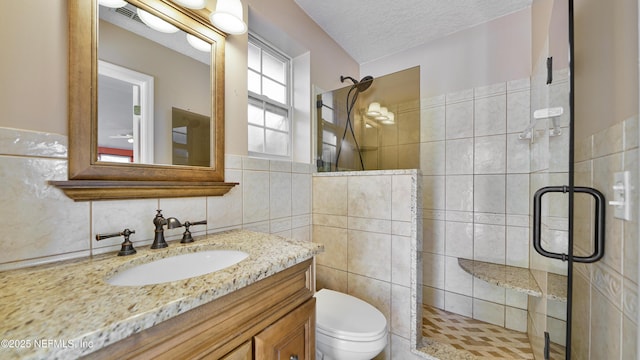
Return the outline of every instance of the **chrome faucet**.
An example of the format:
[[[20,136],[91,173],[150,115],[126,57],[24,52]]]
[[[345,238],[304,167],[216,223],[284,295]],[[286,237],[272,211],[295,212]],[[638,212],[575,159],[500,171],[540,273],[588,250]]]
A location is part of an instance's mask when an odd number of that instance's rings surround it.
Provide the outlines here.
[[[165,219],[161,213],[162,210],[158,209],[156,215],[153,220],[155,227],[155,232],[154,241],[152,245],[151,244],[151,249],[157,249],[169,247],[164,238],[164,225],[167,225],[167,228],[170,229],[181,227],[182,225],[178,219],[171,217]]]

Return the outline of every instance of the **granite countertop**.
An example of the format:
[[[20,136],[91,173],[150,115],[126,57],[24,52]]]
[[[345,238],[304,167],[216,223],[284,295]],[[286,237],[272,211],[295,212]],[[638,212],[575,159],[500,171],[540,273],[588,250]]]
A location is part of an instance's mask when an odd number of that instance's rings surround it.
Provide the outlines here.
[[[35,359],[46,358],[73,359],[90,353],[194,308],[207,303],[313,257],[324,250],[321,244],[291,240],[272,235],[242,230],[232,231],[199,237],[191,245],[171,241],[166,249],[152,250],[147,246],[138,248],[135,255],[119,257],[112,253],[94,257],[15,270],[0,272],[0,330],[1,335],[0,359]],[[122,270],[168,256],[213,249],[241,250],[250,254],[246,259],[228,268],[209,274],[162,284],[129,287],[109,285],[103,280]]]
[[[468,273],[475,277],[497,286],[525,293],[532,296],[539,297],[543,297],[543,292],[530,269],[506,265],[497,264],[474,260],[458,258],[458,263],[460,267]],[[550,273],[544,273],[543,276],[546,276],[547,285],[545,293],[547,299],[563,302],[567,302],[566,286],[567,276]]]

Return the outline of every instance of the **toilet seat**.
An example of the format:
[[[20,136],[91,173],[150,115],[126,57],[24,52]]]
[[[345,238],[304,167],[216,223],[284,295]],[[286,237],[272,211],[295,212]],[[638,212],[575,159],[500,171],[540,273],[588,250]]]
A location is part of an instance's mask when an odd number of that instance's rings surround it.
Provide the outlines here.
[[[327,289],[322,289],[316,293],[316,329],[317,333],[333,338],[344,341],[363,342],[374,342],[382,338],[386,338],[387,332],[387,321],[383,314],[377,309],[368,303],[352,296],[331,290]]]

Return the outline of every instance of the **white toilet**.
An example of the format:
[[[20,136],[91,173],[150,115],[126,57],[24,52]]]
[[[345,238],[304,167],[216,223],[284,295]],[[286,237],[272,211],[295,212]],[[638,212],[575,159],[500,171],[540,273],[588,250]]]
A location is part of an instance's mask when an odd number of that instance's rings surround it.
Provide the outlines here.
[[[317,360],[370,360],[380,353],[386,346],[388,335],[386,318],[380,311],[368,303],[352,296],[342,293],[327,289],[322,289],[315,294],[316,302],[316,354]]]

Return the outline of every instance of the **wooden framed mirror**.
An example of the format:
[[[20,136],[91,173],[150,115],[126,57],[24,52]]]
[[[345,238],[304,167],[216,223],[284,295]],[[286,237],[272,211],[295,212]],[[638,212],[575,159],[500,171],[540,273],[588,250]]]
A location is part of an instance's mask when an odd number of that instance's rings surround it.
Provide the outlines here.
[[[98,120],[99,96],[98,92],[99,60],[101,64],[105,61],[99,55],[101,18],[98,11],[104,11],[97,0],[68,0],[69,28],[69,152],[68,181],[51,181],[52,184],[62,189],[66,195],[75,200],[98,200],[223,195],[238,183],[224,183],[224,53],[225,35],[210,24],[208,19],[209,9],[193,10],[184,8],[168,0],[127,0],[127,6],[154,15],[205,44],[210,44],[210,63],[208,79],[210,93],[204,96],[210,100],[210,107],[199,111],[203,118],[210,117],[209,131],[210,147],[199,146],[207,156],[204,164],[200,161],[200,166],[174,165],[171,159],[172,133],[182,136],[186,126],[177,131],[171,131],[171,125],[159,124],[160,114],[165,114],[165,108],[186,108],[191,111],[191,105],[169,100],[163,101],[163,108],[155,104],[152,120],[156,141],[152,146],[147,145],[148,152],[156,152],[155,159],[165,158],[159,161],[149,161],[144,159],[154,159],[153,155],[138,157],[130,156],[128,163],[121,163],[102,156],[99,135],[104,127]],[[184,79],[181,72],[188,72],[190,67],[178,69],[178,75],[171,77],[162,77],[151,83],[158,94],[159,83],[173,85]],[[152,67],[143,64],[129,65],[115,64],[119,67],[144,72]],[[136,130],[109,137],[127,139],[134,138],[136,132],[143,128],[134,126]],[[171,89],[177,98],[184,98],[189,89]],[[131,106],[133,114],[140,115],[140,106]],[[158,137],[159,128],[168,128],[165,135]],[[159,151],[167,149],[170,155],[158,155]],[[193,97],[203,95],[201,91],[195,90]],[[134,50],[144,51],[143,46],[134,46]],[[164,60],[157,57],[151,64]],[[130,53],[131,49],[125,50],[121,53]],[[185,164],[184,159],[176,164]],[[103,23],[105,33],[108,27]],[[209,110],[211,114],[201,114]]]

